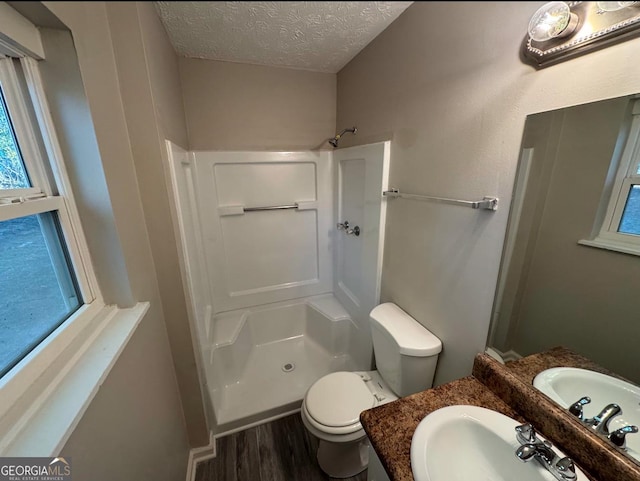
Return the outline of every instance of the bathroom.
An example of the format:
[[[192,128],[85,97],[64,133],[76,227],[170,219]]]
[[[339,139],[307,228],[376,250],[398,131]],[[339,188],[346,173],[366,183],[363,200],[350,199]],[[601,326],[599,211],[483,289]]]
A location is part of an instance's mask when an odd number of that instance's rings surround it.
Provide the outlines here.
[[[190,318],[192,314],[183,281],[179,239],[173,220],[176,216],[164,139],[191,151],[334,151],[326,142],[344,128],[357,126],[357,133],[341,136],[339,149],[391,141],[388,186],[412,193],[460,199],[500,198],[497,212],[482,212],[461,207],[394,199],[387,201],[380,301],[396,303],[443,342],[433,385],[440,385],[470,375],[475,355],[485,350],[525,121],[529,114],[640,92],[639,42],[636,38],[538,71],[520,60],[518,52],[530,18],[541,2],[415,2],[336,74],[184,58],[176,54],[152,3],[49,2],[43,4],[59,23],[29,11],[28,1],[10,3],[33,22],[54,30],[65,25],[72,33],[87,106],[95,132],[93,156],[103,160],[74,169],[79,207],[105,299],[125,306],[142,299],[151,302],[151,309],[126,346],[60,451],[73,458],[80,479],[183,479],[190,451],[212,445]],[[93,180],[95,165],[105,174]],[[81,188],[86,178],[92,178],[91,188]],[[72,121],[61,112],[59,122]]]

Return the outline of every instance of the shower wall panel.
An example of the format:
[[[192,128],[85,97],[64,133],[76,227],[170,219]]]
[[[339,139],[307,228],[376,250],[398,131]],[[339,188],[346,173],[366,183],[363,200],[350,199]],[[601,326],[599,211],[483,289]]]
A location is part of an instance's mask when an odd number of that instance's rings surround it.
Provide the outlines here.
[[[195,152],[194,156],[198,187],[198,202],[214,308],[218,312],[330,292],[332,288],[332,269],[330,241],[332,223],[331,166],[328,152]],[[298,208],[246,211],[251,208],[289,206],[298,205]]]

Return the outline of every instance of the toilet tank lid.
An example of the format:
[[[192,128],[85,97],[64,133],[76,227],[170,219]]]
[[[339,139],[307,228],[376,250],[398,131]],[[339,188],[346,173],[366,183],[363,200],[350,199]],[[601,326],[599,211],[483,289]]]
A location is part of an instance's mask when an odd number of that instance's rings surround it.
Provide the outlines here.
[[[424,357],[434,355],[440,353],[442,349],[442,344],[439,338],[438,338],[394,303],[385,303],[375,307],[371,312],[370,316],[373,324],[382,328],[382,332],[391,337],[398,345],[401,354],[418,357]]]

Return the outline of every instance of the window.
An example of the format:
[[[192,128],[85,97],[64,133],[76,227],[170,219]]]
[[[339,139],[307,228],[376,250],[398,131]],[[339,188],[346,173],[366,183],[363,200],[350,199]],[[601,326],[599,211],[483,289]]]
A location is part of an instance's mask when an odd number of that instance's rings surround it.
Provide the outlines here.
[[[0,270],[3,274],[0,280],[0,295],[2,306],[0,317],[0,377],[14,366],[29,352],[74,312],[78,309],[82,301],[77,288],[74,273],[69,264],[56,213],[47,212],[6,220],[0,223],[0,243],[2,247],[0,254]]]
[[[640,255],[640,100],[633,100],[631,128],[618,165],[610,195],[603,200],[607,202],[606,213],[595,239],[578,241],[582,244],[633,254]]]
[[[69,206],[72,201],[64,177],[64,172],[51,156],[53,151],[45,146],[55,144],[41,128],[42,122],[35,121],[43,110],[42,98],[37,97],[37,65],[28,59],[1,58],[0,63],[0,377],[6,374],[84,304],[91,303],[95,298],[80,255],[82,241],[78,237],[79,228],[71,221],[72,215]]]
[[[46,61],[40,30],[6,4],[0,1],[0,456],[57,456],[149,308],[149,302],[139,302],[130,307],[106,306],[102,300],[57,137],[56,128],[65,134],[68,144],[74,145],[74,124],[63,121],[55,127],[46,99],[38,62],[32,56],[56,66],[56,57]],[[60,100],[76,103],[83,96],[63,96],[56,82],[65,81],[67,70],[55,68],[50,91]],[[87,150],[70,148],[72,165],[89,162],[97,167],[98,157],[84,159]]]

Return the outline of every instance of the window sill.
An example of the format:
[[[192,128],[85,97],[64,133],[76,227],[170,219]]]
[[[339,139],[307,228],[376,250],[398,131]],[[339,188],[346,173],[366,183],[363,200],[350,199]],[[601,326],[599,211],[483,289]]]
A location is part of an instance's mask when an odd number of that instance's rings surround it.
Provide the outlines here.
[[[579,240],[577,244],[613,251],[633,255],[640,256],[640,245],[636,245],[627,243],[619,242],[613,240],[597,237],[592,240]]]
[[[34,353],[33,359],[25,358],[24,366],[17,365],[17,372],[10,371],[0,385],[0,397],[3,401],[12,400],[0,419],[0,456],[38,456],[45,457],[57,455],[63,447],[142,319],[149,308],[149,303],[139,303],[132,308],[119,309],[114,306],[102,306],[88,319],[76,319],[64,327],[47,346]],[[29,368],[47,358],[47,349],[52,350],[61,339],[73,335],[56,354],[57,358],[50,360],[46,369],[34,379],[29,379],[34,373]],[[76,324],[83,324],[79,329]]]

